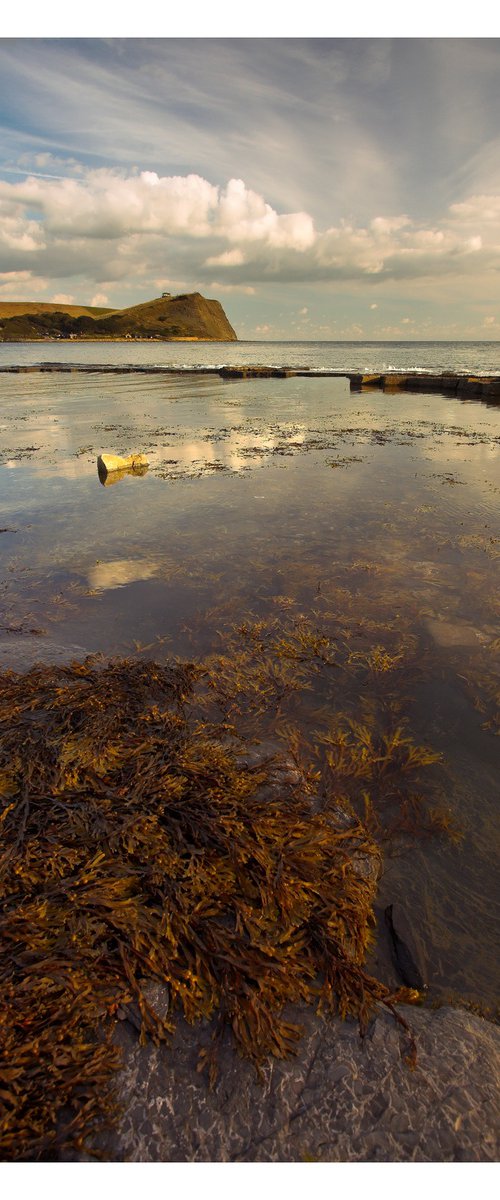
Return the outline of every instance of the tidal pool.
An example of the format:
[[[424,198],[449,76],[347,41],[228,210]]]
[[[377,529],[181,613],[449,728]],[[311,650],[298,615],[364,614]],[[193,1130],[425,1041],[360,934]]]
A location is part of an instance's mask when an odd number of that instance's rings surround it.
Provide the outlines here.
[[[450,821],[461,838],[412,836],[405,827],[388,839],[377,915],[392,902],[424,964],[431,1000],[455,996],[490,1006],[499,991],[495,947],[498,865],[497,830],[500,711],[500,605],[498,581],[500,550],[500,408],[432,395],[350,393],[347,381],[339,379],[222,380],[214,377],[107,377],[96,375],[15,375],[3,377],[0,422],[0,545],[1,565],[0,664],[12,669],[94,653],[210,661],[226,685],[223,717],[254,738],[302,739],[302,753],[318,773],[318,789],[328,786],[328,754],[340,780],[339,747],[347,743],[359,756],[344,788],[361,807],[370,801],[370,769],[362,761],[368,739],[400,733],[436,758],[408,790],[406,813],[411,818],[413,788]],[[97,457],[102,452],[147,455],[148,473],[98,480]],[[372,964],[391,983],[391,967],[382,920]]]

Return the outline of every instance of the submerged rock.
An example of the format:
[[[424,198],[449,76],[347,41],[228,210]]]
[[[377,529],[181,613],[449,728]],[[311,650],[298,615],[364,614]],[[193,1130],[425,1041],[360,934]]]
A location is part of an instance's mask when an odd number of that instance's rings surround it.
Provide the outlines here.
[[[480,630],[463,622],[452,622],[440,619],[428,618],[426,624],[430,634],[437,645],[444,648],[463,647],[476,647],[487,642],[489,638]]]
[[[21,672],[31,669],[35,664],[62,665],[70,663],[76,659],[85,659],[90,651],[80,645],[71,643],[65,644],[55,642],[50,638],[20,634],[12,636],[8,636],[0,638],[0,669]]]
[[[133,1026],[120,1023],[119,1036],[126,1062],[117,1079],[123,1114],[115,1134],[100,1143],[107,1160],[146,1162],[314,1161],[333,1162],[428,1162],[497,1161],[499,1143],[500,1094],[499,1090],[500,1028],[483,1019],[450,1007],[434,1010],[400,1007],[415,1034],[418,1053],[417,1067],[410,1069],[401,1056],[401,1033],[389,1014],[378,1013],[362,1040],[354,1021],[323,1020],[310,1009],[293,1010],[293,1017],[302,1023],[305,1032],[293,1061],[273,1060],[264,1070],[264,1080],[260,1084],[250,1064],[238,1057],[226,1034],[219,1049],[219,1079],[212,1092],[196,1068],[200,1034],[180,1020],[171,1047],[140,1046]],[[201,1037],[208,1046],[211,1031],[208,1025]]]

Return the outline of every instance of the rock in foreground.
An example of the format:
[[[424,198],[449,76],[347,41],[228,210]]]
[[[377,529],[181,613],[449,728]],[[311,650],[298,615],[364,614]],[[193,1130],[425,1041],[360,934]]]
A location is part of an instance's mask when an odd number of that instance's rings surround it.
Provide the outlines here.
[[[196,1069],[200,1037],[184,1022],[178,1024],[172,1048],[139,1047],[137,1035],[129,1025],[120,1029],[126,1064],[119,1077],[119,1094],[125,1110],[118,1128],[106,1148],[107,1159],[150,1162],[194,1161],[323,1162],[430,1162],[495,1161],[498,1155],[500,1028],[480,1018],[449,1006],[435,1011],[402,1006],[399,1010],[416,1034],[418,1061],[413,1071],[404,1063],[404,1036],[387,1012],[376,1016],[362,1041],[354,1021],[322,1020],[308,1008],[293,1014],[304,1024],[304,1036],[293,1061],[274,1061],[264,1072],[264,1083],[260,1085],[250,1064],[239,1059],[227,1038],[220,1047],[220,1075],[213,1093]]]

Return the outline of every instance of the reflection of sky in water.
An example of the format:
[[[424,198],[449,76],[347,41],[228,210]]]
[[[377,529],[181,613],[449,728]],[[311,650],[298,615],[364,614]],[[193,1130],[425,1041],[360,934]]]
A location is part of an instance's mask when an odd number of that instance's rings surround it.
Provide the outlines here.
[[[446,539],[464,520],[464,532],[476,532],[475,520],[494,522],[500,436],[500,410],[441,397],[350,393],[345,380],[236,381],[123,377],[36,376],[4,377],[0,453],[0,500],[5,521],[19,526],[15,539],[4,537],[0,547],[6,557],[10,588],[22,593],[26,577],[36,572],[42,592],[46,573],[63,571],[95,590],[148,579],[169,581],[191,571],[199,591],[202,568],[245,575],[250,558],[300,546],[302,553],[345,560],[365,552],[383,562],[424,562],[434,555],[436,536]],[[127,477],[107,490],[98,484],[96,458],[103,449],[117,454],[146,453],[151,466],[143,478]],[[453,553],[448,546],[441,549],[439,570]],[[118,584],[105,583],[106,562]],[[85,612],[85,625],[92,626],[92,612]],[[141,623],[141,612],[134,613],[134,624]]]
[[[88,570],[88,580],[91,588],[97,590],[114,589],[135,582],[149,579],[156,573],[157,567],[155,563],[145,560],[114,560],[103,562],[98,562]]]
[[[0,541],[2,621],[1,646],[16,666],[16,645],[56,644],[114,653],[133,653],[134,640],[148,645],[165,636],[163,652],[197,657],[218,647],[225,626],[249,614],[328,612],[340,620],[344,611],[356,626],[356,645],[370,644],[370,622],[383,620],[410,631],[434,655],[432,680],[421,685],[415,712],[421,737],[443,747],[453,767],[450,793],[471,834],[466,859],[461,859],[459,896],[456,850],[416,851],[417,874],[405,864],[389,863],[381,890],[386,903],[403,889],[436,952],[437,973],[461,981],[461,957],[472,963],[473,989],[489,994],[492,956],[473,966],[490,913],[481,895],[496,878],[490,859],[492,844],[489,822],[496,798],[491,777],[499,740],[481,732],[478,714],[458,696],[456,678],[478,668],[498,632],[499,491],[500,409],[441,397],[350,393],[345,380],[235,381],[88,376],[4,376],[0,434]],[[125,476],[114,487],[102,488],[95,467],[99,452],[147,454],[151,469],[142,477]]]

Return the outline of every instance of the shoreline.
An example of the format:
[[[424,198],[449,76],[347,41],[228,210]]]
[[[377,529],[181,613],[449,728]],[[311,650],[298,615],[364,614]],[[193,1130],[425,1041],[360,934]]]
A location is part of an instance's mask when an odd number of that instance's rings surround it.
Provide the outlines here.
[[[178,367],[155,364],[94,364],[55,362],[45,362],[37,364],[0,364],[0,374],[54,373],[109,374],[148,374],[173,376],[196,375],[217,375],[224,380],[274,378],[344,378],[349,380],[351,391],[373,390],[423,392],[433,391],[463,398],[469,397],[486,399],[495,404],[500,404],[500,376],[459,373],[405,372],[363,373],[334,369],[323,369],[261,366],[208,366]]]

